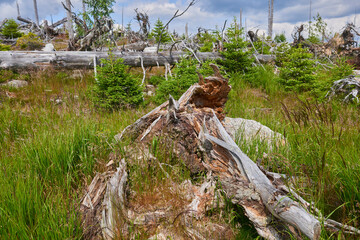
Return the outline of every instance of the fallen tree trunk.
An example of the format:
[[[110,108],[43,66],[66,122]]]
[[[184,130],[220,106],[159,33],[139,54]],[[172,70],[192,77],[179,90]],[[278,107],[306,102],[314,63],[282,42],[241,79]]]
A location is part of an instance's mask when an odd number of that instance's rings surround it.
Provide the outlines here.
[[[221,122],[225,117],[223,110],[229,92],[231,88],[228,84],[228,80],[221,76],[218,68],[212,64],[216,76],[204,78],[199,74],[199,83],[190,87],[177,102],[170,96],[169,101],[164,103],[129,126],[116,138],[120,140],[130,138],[133,147],[144,153],[154,139],[160,139],[165,142],[171,143],[171,149],[184,163],[193,174],[198,174],[202,172],[207,172],[214,175],[218,181],[221,188],[233,203],[241,205],[244,209],[247,216],[253,223],[259,235],[267,239],[284,239],[290,233],[298,239],[303,239],[302,234],[311,239],[319,239],[321,228],[318,220],[297,202],[288,197],[287,192],[278,187],[277,179],[271,178],[241,151],[224,128]],[[113,199],[119,196],[119,201],[111,202],[105,195],[102,205],[104,209],[101,224],[103,236],[108,240],[109,230],[114,231],[115,221],[126,221],[129,217],[123,209],[125,207],[123,193],[115,193]],[[188,206],[188,210],[183,212],[197,212],[200,205],[200,199],[195,198],[192,204]],[[114,213],[108,214],[107,210],[111,204],[117,205],[120,212],[115,219]],[[124,189],[124,181],[114,181],[110,183],[119,182],[118,186],[108,186],[108,192],[112,189]],[[90,200],[99,198],[90,196]]]
[[[69,51],[45,52],[32,51],[30,52],[18,52],[4,51],[0,53],[0,69],[27,69],[47,67],[51,67],[65,69],[88,69],[93,68],[94,58],[95,56],[97,60],[109,57],[108,52],[91,52]],[[112,54],[117,58],[124,58],[124,64],[134,67],[141,67],[141,57],[143,60],[144,67],[153,66],[163,66],[168,64],[172,65],[179,61],[181,57],[189,55],[188,53],[182,52],[172,52],[172,54],[164,53],[155,54],[157,53],[134,52],[113,52]],[[197,55],[202,61],[207,60],[212,60],[220,58],[222,56],[218,53],[209,53],[197,53]]]
[[[97,64],[100,63],[99,59],[108,58],[108,52],[80,51],[62,51],[50,52],[28,51],[2,51],[0,54],[0,69],[29,69],[49,67],[64,69],[90,69],[94,67],[94,56],[98,60]],[[134,67],[141,67],[141,57],[143,60],[143,67],[173,65],[179,61],[181,57],[190,55],[190,53],[182,52],[174,52],[170,55],[168,52],[155,54],[155,52],[113,52],[112,54],[117,58],[124,58],[124,64]],[[196,55],[201,61],[218,59],[222,58],[221,53],[211,52],[197,52]],[[265,63],[273,61],[275,59],[270,55],[257,55],[260,61]]]

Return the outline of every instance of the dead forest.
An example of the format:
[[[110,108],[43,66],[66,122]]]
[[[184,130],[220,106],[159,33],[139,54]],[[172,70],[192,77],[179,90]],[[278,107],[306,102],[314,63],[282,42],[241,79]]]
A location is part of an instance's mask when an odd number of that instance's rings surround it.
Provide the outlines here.
[[[83,1],[83,12],[75,12],[70,0],[63,1],[62,7],[66,17],[56,22],[40,21],[34,0],[35,20],[22,17],[18,6],[17,19],[0,19],[0,162],[0,239],[282,239],[360,239],[360,153],[358,149],[360,125],[359,93],[360,89],[360,27],[348,22],[339,33],[329,33],[326,22],[317,14],[312,23],[296,26],[288,40],[283,33],[273,37],[274,0],[269,0],[267,36],[258,29],[243,27],[242,19],[221,23],[221,28],[211,29],[198,28],[196,33],[189,32],[187,23],[183,35],[171,30],[171,24],[188,12],[198,1],[192,0],[182,9],[177,10],[167,22],[151,23],[147,12],[135,8],[133,20],[139,30],[117,24],[111,17],[113,0],[101,12],[95,12],[94,1]]]

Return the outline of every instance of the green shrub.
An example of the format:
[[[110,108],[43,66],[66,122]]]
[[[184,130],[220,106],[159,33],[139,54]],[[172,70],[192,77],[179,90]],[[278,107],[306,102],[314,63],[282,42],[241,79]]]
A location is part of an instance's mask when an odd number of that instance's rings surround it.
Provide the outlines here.
[[[40,50],[44,47],[44,43],[41,40],[36,34],[29,32],[29,33],[21,37],[17,40],[16,46],[23,50]]]
[[[128,67],[123,64],[123,59],[115,59],[111,54],[109,59],[102,59],[101,61],[103,66],[98,68],[97,80],[92,90],[91,97],[96,106],[109,110],[114,110],[126,107],[138,106],[143,100],[142,92],[142,88],[140,85],[139,79],[137,79],[128,72]]]
[[[217,62],[224,67],[226,71],[230,72],[247,72],[250,68],[253,62],[254,61],[250,58],[251,52],[247,51],[247,47],[248,43],[243,40],[241,36],[241,30],[238,29],[238,25],[235,19],[230,28],[227,29],[227,33],[228,41],[224,43],[224,51],[220,51],[224,58]]]
[[[0,51],[10,51],[11,46],[4,44],[0,43]]]
[[[176,66],[173,71],[173,76],[169,77],[168,81],[164,81],[159,84],[154,100],[158,104],[168,100],[170,93],[175,99],[179,99],[184,92],[192,85],[198,82],[198,77],[197,72],[198,72],[206,76],[211,75],[214,73],[209,65],[212,61],[207,61],[202,64],[202,66],[198,68],[197,65],[198,62],[192,58],[188,59],[183,58]]]
[[[19,32],[18,27],[19,26],[14,19],[9,19],[4,25],[2,29],[1,34],[5,36],[7,38],[17,38],[22,36],[22,34],[23,33]]]
[[[313,55],[306,49],[299,47],[293,47],[295,48],[290,48],[281,56],[280,79],[280,83],[285,86],[285,90],[301,92],[302,91],[309,91],[312,87],[316,78],[315,73],[317,69],[315,63],[316,62],[312,59]]]
[[[164,81],[165,81],[165,77],[161,76],[151,76],[149,80],[148,78],[148,83],[152,85],[157,86]]]

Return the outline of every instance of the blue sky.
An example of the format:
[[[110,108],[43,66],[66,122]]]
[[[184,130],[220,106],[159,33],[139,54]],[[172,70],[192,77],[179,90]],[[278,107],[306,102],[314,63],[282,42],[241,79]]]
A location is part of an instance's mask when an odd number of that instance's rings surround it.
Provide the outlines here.
[[[225,20],[231,21],[235,15],[238,17],[241,8],[243,11],[243,22],[247,24],[248,29],[258,29],[266,31],[267,27],[267,22],[268,0],[253,1],[245,0],[197,0],[196,4],[185,14],[172,22],[169,29],[175,29],[180,33],[184,31],[185,24],[188,23],[191,32],[196,32],[197,28],[201,27],[209,29],[215,29],[215,26],[222,26]],[[340,31],[346,23],[355,21],[356,25],[360,27],[360,0],[278,0],[274,0],[274,33],[278,33],[285,32],[289,38],[295,25],[308,21],[309,17],[309,6],[311,1],[312,5],[312,17],[319,13],[324,18],[332,32]],[[177,9],[183,10],[187,5],[190,0],[117,0],[114,6],[114,12],[113,17],[117,23],[121,23],[121,15],[123,5],[124,7],[124,24],[131,22],[133,30],[137,28],[137,24],[134,18],[134,9],[137,8],[141,11],[147,12],[153,24],[158,17],[165,22],[169,19]],[[65,12],[61,4],[61,0],[37,0],[38,2],[40,19],[46,19],[50,21],[51,15],[55,21],[65,16]],[[15,0],[0,0],[0,20],[4,18],[16,18],[17,14]],[[18,0],[22,17],[34,19],[33,0]],[[81,0],[72,0],[76,12],[81,11]]]

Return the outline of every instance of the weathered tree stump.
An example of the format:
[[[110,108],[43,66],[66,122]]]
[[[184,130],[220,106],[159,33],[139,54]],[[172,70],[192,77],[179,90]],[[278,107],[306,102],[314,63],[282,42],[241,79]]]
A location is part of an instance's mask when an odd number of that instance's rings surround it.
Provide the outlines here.
[[[182,159],[192,173],[207,172],[216,177],[226,195],[231,198],[233,203],[241,205],[244,209],[245,213],[253,224],[259,235],[267,239],[282,239],[288,237],[289,231],[297,238],[301,238],[302,234],[311,239],[318,239],[320,235],[320,224],[317,219],[299,204],[288,197],[286,192],[280,186],[279,179],[263,171],[241,151],[226,131],[221,122],[225,117],[223,109],[231,89],[226,78],[221,76],[219,69],[216,65],[211,65],[214,71],[214,76],[204,78],[199,74],[199,82],[188,89],[177,102],[170,96],[169,100],[139,119],[133,124],[124,129],[117,139],[130,138],[137,147],[146,149],[148,145],[155,137],[172,143],[173,149],[169,149]],[[107,237],[113,228],[112,215],[108,214],[110,208],[108,192],[102,204],[103,208],[102,224],[103,236]],[[118,190],[123,188],[124,182],[122,177],[123,175],[115,174],[117,180],[111,180],[107,188],[107,192],[117,189],[114,194],[112,199],[117,199],[117,207],[124,202],[124,194]],[[188,207],[196,212],[200,200],[195,200]],[[119,182],[117,188],[112,186],[113,182]],[[204,189],[211,185],[209,182],[204,185]],[[120,209],[121,215],[127,214]],[[121,162],[119,169],[124,169]]]

